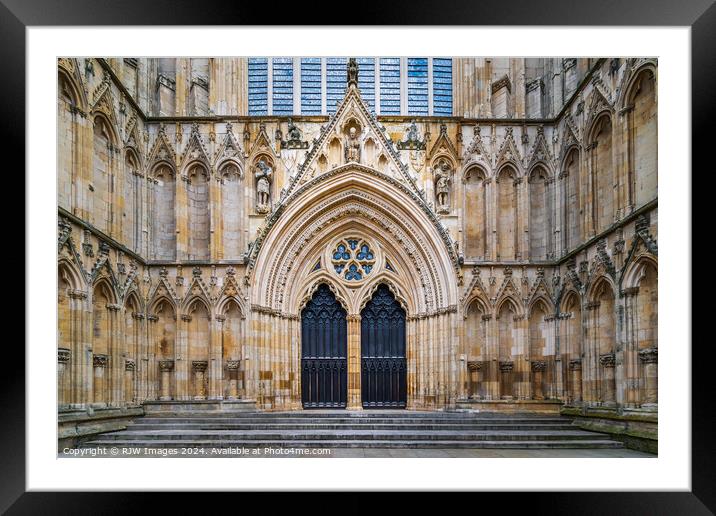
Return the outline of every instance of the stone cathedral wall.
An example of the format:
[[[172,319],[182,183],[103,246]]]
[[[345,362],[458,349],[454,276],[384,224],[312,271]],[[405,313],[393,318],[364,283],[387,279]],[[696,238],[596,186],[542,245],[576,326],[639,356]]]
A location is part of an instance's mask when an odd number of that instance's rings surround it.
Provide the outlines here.
[[[387,176],[397,175],[395,156],[403,163],[430,215],[446,236],[447,254],[455,259],[453,283],[444,286],[449,303],[408,313],[414,354],[422,353],[421,334],[435,346],[435,355],[412,358],[427,361],[411,383],[412,409],[454,407],[470,400],[558,400],[572,406],[624,411],[655,410],[657,403],[657,64],[650,59],[460,59],[454,60],[454,117],[377,117],[376,123],[390,143],[386,146],[359,115],[355,164]],[[322,134],[333,118],[325,116],[247,117],[245,59],[59,59],[58,64],[58,408],[125,407],[156,399],[250,398],[266,409],[300,409],[294,353],[298,332],[296,307],[282,311],[259,303],[252,263],[305,162],[310,179],[330,174],[346,163],[351,122],[332,138]]]

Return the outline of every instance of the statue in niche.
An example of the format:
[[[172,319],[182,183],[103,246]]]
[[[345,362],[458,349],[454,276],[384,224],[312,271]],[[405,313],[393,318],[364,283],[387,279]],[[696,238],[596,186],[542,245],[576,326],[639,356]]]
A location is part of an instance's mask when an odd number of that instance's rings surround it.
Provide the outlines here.
[[[346,163],[353,162],[360,162],[360,143],[358,139],[357,131],[355,127],[350,127],[348,136],[345,147],[345,157]]]
[[[349,88],[351,85],[358,86],[358,78],[359,68],[357,62],[355,58],[349,58],[347,68],[347,76]]]
[[[256,213],[268,213],[270,202],[270,184],[273,172],[272,168],[267,164],[265,160],[260,159],[257,164],[257,169],[255,173],[257,198],[256,201]]]
[[[449,164],[445,161],[441,161],[434,169],[435,179],[436,208],[439,213],[445,213],[449,212],[450,173],[451,172]]]

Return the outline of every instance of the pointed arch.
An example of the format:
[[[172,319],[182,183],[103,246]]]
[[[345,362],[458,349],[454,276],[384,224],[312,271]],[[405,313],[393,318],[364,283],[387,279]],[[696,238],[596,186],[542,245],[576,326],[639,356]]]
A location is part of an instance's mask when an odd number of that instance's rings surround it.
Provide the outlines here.
[[[464,207],[463,228],[465,256],[470,258],[485,259],[488,255],[488,244],[487,240],[488,230],[488,190],[487,171],[482,165],[472,164],[463,172],[464,196]]]
[[[629,204],[638,207],[656,198],[657,194],[657,153],[658,142],[657,131],[658,125],[656,71],[652,65],[648,64],[636,70],[629,84],[625,99],[627,113],[628,151],[628,194]]]
[[[122,221],[124,231],[125,246],[136,252],[140,249],[142,210],[143,177],[140,158],[138,152],[132,147],[125,147],[124,174],[123,216]]]
[[[498,171],[496,176],[497,200],[497,260],[513,260],[517,259],[518,224],[517,215],[518,193],[517,189],[518,181],[518,173],[516,168],[509,164],[505,164]]]
[[[210,175],[209,170],[203,162],[193,161],[187,164],[186,171],[187,180],[186,184],[188,209],[188,260],[207,260],[210,256]]]
[[[592,205],[592,214],[595,232],[599,233],[611,226],[615,219],[617,207],[616,200],[617,192],[615,170],[613,155],[613,124],[611,112],[605,109],[595,118],[590,130],[590,154],[592,181],[593,188],[591,201]]]
[[[563,250],[568,251],[573,249],[582,243],[582,237],[580,212],[581,198],[581,156],[579,146],[575,144],[569,147],[565,153],[560,176],[561,184],[563,220]]]
[[[552,256],[552,237],[554,224],[553,215],[554,200],[553,195],[553,181],[548,169],[541,164],[536,164],[531,169],[528,176],[529,216],[529,225],[530,259],[535,260],[546,260]]]
[[[174,166],[168,161],[163,160],[154,164],[150,173],[152,180],[149,184],[152,189],[152,218],[153,222],[152,233],[152,250],[154,258],[158,260],[176,260],[176,208],[175,204],[176,198],[176,175]]]
[[[220,181],[220,217],[221,243],[220,247],[222,254],[221,259],[237,260],[245,250],[245,229],[242,225],[246,212],[244,174],[241,166],[236,160],[229,158],[222,161],[217,168]]]
[[[119,138],[112,122],[103,112],[93,112],[92,116],[93,126],[93,151],[91,193],[91,207],[90,222],[105,233],[109,233],[113,209],[113,200],[112,185],[115,180],[115,170],[116,166],[114,156]]]

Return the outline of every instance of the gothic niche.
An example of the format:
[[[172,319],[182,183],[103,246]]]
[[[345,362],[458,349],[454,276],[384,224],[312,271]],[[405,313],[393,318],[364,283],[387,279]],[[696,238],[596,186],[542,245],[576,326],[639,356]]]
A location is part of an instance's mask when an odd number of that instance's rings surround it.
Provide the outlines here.
[[[345,124],[343,131],[344,133],[344,155],[346,163],[354,162],[359,163],[361,156],[361,148],[360,137],[362,130],[360,123],[356,119],[352,118]]]
[[[441,158],[433,165],[433,171],[435,186],[435,204],[437,213],[449,213],[450,209],[450,203],[453,168],[451,164],[447,159]]]
[[[339,242],[333,249],[331,256],[331,260],[336,273],[348,281],[359,281],[372,272],[376,260],[375,254],[367,242],[354,238],[347,238]]]
[[[417,150],[424,151],[426,147],[425,137],[421,140],[415,120],[412,120],[406,131],[406,139],[398,142],[396,146],[398,150]]]
[[[272,162],[262,155],[256,162],[254,169],[255,186],[256,196],[256,203],[255,210],[257,213],[264,214],[269,212],[271,199],[271,184],[273,172]]]

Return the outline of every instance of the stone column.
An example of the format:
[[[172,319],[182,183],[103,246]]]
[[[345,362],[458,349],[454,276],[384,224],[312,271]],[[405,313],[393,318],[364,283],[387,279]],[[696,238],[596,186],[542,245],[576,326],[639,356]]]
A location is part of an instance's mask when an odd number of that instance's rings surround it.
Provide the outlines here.
[[[133,402],[135,394],[134,391],[134,374],[136,366],[135,360],[131,359],[125,359],[125,386],[124,390],[125,396],[125,402],[128,404]]]
[[[88,363],[89,347],[85,340],[88,336],[87,329],[87,323],[90,318],[85,314],[87,294],[79,290],[72,290],[68,293],[71,300],[71,331],[70,342],[71,348],[69,373],[67,399],[73,408],[84,408],[90,397],[89,380],[91,369],[91,363]]]
[[[161,394],[159,399],[164,401],[172,399],[171,390],[171,373],[174,368],[174,360],[159,360],[159,368],[161,372]]]
[[[69,402],[69,393],[68,384],[69,374],[68,370],[71,356],[71,350],[64,348],[58,348],[57,382],[57,398],[59,406],[66,406]]]
[[[147,315],[148,324],[146,326],[145,333],[147,341],[146,354],[144,359],[144,365],[147,369],[146,374],[146,399],[151,400],[159,399],[161,386],[159,384],[160,379],[157,378],[156,353],[155,337],[156,329],[156,323],[159,318],[155,315]]]
[[[205,372],[208,366],[208,361],[192,361],[192,368],[194,379],[194,393],[193,400],[206,400]]]
[[[657,364],[658,360],[658,348],[650,348],[639,351],[639,358],[644,365],[645,385],[645,393],[644,400],[641,406],[647,408],[653,408],[657,407],[658,401],[658,368]]]
[[[534,384],[534,391],[533,399],[540,400],[544,399],[543,388],[543,373],[546,367],[546,361],[531,361],[531,369],[534,374],[533,378]]]
[[[353,314],[347,316],[348,333],[347,366],[348,389],[347,410],[362,410],[361,393],[361,314]]]
[[[228,380],[229,384],[228,393],[228,399],[233,400],[238,399],[238,374],[240,362],[239,360],[228,360],[226,365],[228,372]]]
[[[470,378],[469,399],[481,399],[480,393],[481,373],[482,363],[477,361],[468,361],[467,364],[468,371],[470,372]],[[472,379],[474,374],[474,380]]]
[[[93,369],[94,373],[93,384],[93,400],[94,404],[107,405],[107,390],[105,378],[105,371],[107,367],[108,356],[103,354],[93,354]]]
[[[611,406],[615,404],[615,353],[607,353],[599,355],[599,360],[604,372],[601,389],[602,395],[601,400],[604,405]]]
[[[514,395],[513,391],[514,387],[511,379],[514,363],[511,361],[499,361],[500,379],[500,399],[513,399]]]
[[[572,382],[572,403],[578,403],[582,401],[582,393],[581,389],[582,379],[582,364],[581,359],[574,359],[569,361],[569,367],[571,372]]]
[[[208,376],[209,376],[209,398],[214,400],[223,399],[225,392],[225,388],[223,374],[223,365],[222,361],[224,351],[222,345],[223,326],[226,319],[225,315],[219,314],[214,316],[210,322],[210,349],[209,354],[210,364]],[[235,357],[226,357],[230,359]]]

